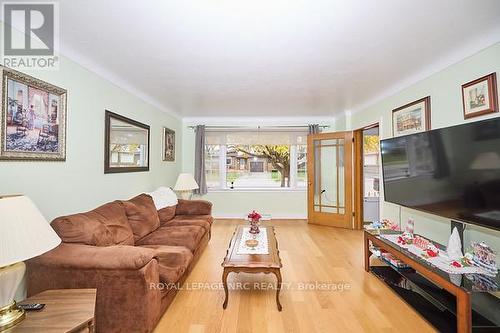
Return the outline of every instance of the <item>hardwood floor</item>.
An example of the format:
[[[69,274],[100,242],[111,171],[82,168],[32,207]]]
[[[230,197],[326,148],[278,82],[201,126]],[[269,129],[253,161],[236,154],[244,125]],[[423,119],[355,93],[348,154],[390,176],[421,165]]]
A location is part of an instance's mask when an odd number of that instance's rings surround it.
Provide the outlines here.
[[[221,284],[222,270],[221,263],[236,225],[241,224],[243,220],[217,220],[212,227],[212,239],[185,283],[185,289],[180,291],[156,328],[155,333],[172,332],[273,332],[420,332],[434,332],[433,328],[405,303],[373,275],[363,270],[363,253],[362,232],[321,226],[308,225],[305,221],[283,220],[262,223],[275,226],[283,265],[282,272],[284,285],[281,294],[282,312],[277,311],[274,290],[263,290],[261,282],[272,284],[276,282],[274,275],[231,274],[228,279],[229,283],[241,282],[247,289],[230,290],[228,308],[223,311],[224,291]],[[309,283],[313,287],[316,282],[323,283],[322,287],[330,290],[297,290]],[[331,290],[338,286],[348,286],[345,291]],[[255,289],[254,283],[259,284],[260,290]]]

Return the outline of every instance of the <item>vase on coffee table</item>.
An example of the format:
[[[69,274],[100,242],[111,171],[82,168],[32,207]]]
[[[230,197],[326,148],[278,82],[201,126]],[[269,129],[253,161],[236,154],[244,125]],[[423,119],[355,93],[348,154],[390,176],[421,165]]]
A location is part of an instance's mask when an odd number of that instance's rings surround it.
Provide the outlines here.
[[[249,232],[252,234],[258,234],[260,232],[259,227],[259,220],[251,220],[250,223],[250,228]]]
[[[250,228],[249,232],[254,235],[258,234],[260,232],[259,227],[259,222],[262,216],[257,212],[255,210],[248,214],[248,217],[250,221]]]

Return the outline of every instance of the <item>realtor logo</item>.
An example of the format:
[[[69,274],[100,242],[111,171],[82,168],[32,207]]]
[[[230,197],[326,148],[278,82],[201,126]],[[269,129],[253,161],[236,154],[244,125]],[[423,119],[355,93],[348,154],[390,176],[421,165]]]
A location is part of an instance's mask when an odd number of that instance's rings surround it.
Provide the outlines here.
[[[36,2],[38,3],[18,2],[15,3],[7,2],[2,3],[3,21],[4,22],[2,50],[2,65],[15,69],[58,69],[58,56],[57,52],[58,46],[58,4],[51,2]]]

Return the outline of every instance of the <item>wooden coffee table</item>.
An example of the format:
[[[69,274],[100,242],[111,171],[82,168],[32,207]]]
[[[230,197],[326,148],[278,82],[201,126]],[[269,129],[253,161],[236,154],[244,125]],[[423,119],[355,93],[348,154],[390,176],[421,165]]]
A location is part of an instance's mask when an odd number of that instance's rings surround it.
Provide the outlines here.
[[[223,308],[226,309],[228,302],[228,293],[227,278],[230,272],[238,273],[242,272],[249,273],[263,273],[267,274],[272,273],[276,276],[277,280],[276,301],[279,312],[282,310],[282,306],[279,300],[279,294],[281,289],[282,279],[280,270],[282,266],[280,257],[279,256],[278,244],[275,234],[274,227],[262,227],[259,229],[267,229],[267,233],[269,254],[238,254],[237,251],[242,235],[244,226],[238,226],[235,231],[232,238],[224,260],[222,264],[223,270],[222,280],[225,292],[225,300],[223,304]]]

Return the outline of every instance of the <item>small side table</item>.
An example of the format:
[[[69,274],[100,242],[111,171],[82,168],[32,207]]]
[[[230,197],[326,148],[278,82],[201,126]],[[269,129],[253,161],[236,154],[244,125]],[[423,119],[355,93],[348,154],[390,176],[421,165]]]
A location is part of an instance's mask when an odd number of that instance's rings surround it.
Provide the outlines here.
[[[46,305],[42,310],[36,311],[26,311],[26,318],[17,325],[5,331],[7,333],[22,333],[26,332],[49,333],[72,333],[77,332],[94,333],[95,317],[96,289],[61,289],[57,290],[47,290],[31,297],[18,304],[33,303],[42,303]]]

